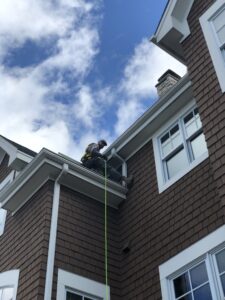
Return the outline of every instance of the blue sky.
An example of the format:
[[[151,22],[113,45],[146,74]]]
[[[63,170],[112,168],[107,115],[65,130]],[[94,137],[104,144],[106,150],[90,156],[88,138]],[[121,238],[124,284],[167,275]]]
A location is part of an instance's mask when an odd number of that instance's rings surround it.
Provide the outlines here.
[[[0,80],[1,84],[0,97],[0,134],[5,136],[33,150],[38,151],[43,147],[69,155],[78,160],[87,144],[104,137],[109,143],[113,141],[121,134],[150,106],[157,100],[155,85],[158,79],[169,67],[182,76],[185,72],[185,67],[157,47],[150,43],[149,39],[154,33],[167,1],[163,0],[156,1],[148,0],[43,0],[9,0],[0,2]]]

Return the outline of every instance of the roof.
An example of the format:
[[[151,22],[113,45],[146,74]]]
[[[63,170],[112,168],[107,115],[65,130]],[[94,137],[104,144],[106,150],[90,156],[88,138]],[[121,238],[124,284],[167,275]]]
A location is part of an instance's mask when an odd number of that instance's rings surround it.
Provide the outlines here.
[[[112,154],[116,152],[119,155],[124,159],[127,160],[143,147],[146,143],[150,141],[157,130],[170,118],[183,107],[193,99],[192,85],[188,74],[187,74],[182,78],[170,89],[163,95],[135,122],[114,142],[108,147],[104,153],[110,158],[110,163],[116,167],[118,167],[119,160]]]
[[[194,2],[194,0],[169,0],[164,11],[154,35],[150,40],[168,53],[183,63],[185,63],[185,60],[183,50],[181,46],[181,42],[190,34],[189,24],[188,26],[187,18]]]
[[[34,157],[38,154],[37,153],[31,150],[30,149],[23,146],[9,139],[4,136],[0,135],[0,137],[4,138],[5,140],[9,142],[13,145],[20,151]]]

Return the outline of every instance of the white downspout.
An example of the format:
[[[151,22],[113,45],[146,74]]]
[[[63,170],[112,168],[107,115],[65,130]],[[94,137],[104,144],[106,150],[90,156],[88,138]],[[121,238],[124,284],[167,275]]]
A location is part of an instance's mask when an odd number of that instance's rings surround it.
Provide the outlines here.
[[[63,164],[62,170],[61,171],[54,184],[53,201],[52,210],[51,223],[49,241],[48,253],[47,266],[46,274],[45,287],[44,300],[51,300],[52,290],[53,279],[54,267],[55,254],[56,242],[57,229],[58,217],[59,204],[60,192],[60,185],[58,182],[62,175],[68,172],[68,168],[69,170],[68,164]]]
[[[127,177],[127,164],[125,160],[120,156],[117,154],[119,153],[117,153],[115,148],[114,147],[111,151],[111,157],[115,156],[116,157],[122,162],[122,175],[126,177]]]

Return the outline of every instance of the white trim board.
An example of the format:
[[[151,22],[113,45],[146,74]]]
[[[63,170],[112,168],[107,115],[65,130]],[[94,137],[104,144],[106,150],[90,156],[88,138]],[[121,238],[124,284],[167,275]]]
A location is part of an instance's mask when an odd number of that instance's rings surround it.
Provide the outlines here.
[[[217,76],[222,92],[225,92],[225,60],[222,54],[218,44],[217,41],[216,33],[214,32],[213,27],[211,23],[211,20],[217,12],[225,6],[225,0],[216,0],[210,7],[199,19],[202,29],[211,57]]]
[[[219,228],[200,240],[184,250],[161,265],[159,266],[160,274],[160,279],[167,277],[171,274],[180,269],[192,261],[208,252],[219,244],[225,242],[225,225],[223,225],[223,226]]]
[[[104,300],[106,299],[106,285],[79,275],[71,273],[61,269],[59,269],[58,272],[57,294],[57,296],[56,300],[66,300],[66,291],[70,289],[86,293],[95,297],[99,297]],[[108,293],[108,300],[110,300],[110,289],[108,285],[107,289]]]
[[[17,294],[18,283],[19,277],[19,270],[11,270],[9,271],[5,271],[7,272],[0,273],[0,287],[13,287],[14,291],[13,292],[13,299],[11,300],[16,300]]]

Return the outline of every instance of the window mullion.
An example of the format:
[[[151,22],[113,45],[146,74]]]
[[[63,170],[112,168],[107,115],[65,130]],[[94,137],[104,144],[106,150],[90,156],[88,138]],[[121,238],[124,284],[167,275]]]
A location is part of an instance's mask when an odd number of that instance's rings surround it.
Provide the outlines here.
[[[189,153],[190,151],[188,147],[187,139],[184,126],[183,122],[183,118],[182,118],[180,119],[179,120],[179,124],[181,132],[181,133],[183,144],[184,149],[187,156],[188,161],[189,165],[191,162],[191,158]]]
[[[213,300],[218,300],[222,299],[221,296],[222,295],[221,293],[220,286],[219,286],[216,274],[215,266],[215,262],[211,255],[207,253],[206,256],[206,266],[208,274],[210,288],[211,290]]]

